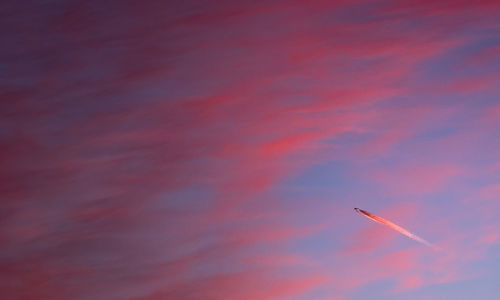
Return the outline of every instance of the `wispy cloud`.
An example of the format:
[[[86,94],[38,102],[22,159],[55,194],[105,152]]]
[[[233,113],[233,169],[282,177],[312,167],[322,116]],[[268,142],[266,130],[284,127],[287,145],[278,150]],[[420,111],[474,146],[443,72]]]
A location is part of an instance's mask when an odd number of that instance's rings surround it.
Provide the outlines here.
[[[1,4],[3,79],[0,90],[0,191],[2,202],[0,213],[0,288],[7,299],[256,299],[345,298],[380,279],[394,281],[394,294],[467,277],[469,265],[488,256],[488,249],[498,241],[494,219],[474,223],[461,235],[464,212],[479,213],[495,207],[496,173],[491,169],[487,176],[476,170],[498,158],[495,145],[498,109],[494,102],[497,72],[486,67],[498,63],[497,47],[488,37],[489,29],[498,27],[499,4],[493,1],[406,1],[373,3],[368,1],[252,2],[210,3],[187,1],[135,3],[57,1],[33,4],[10,1]],[[370,194],[370,202],[391,219],[404,210],[414,219],[420,214],[429,221],[421,230],[438,230],[441,244],[451,250],[445,254],[431,254],[411,248],[403,248],[394,234],[369,225],[352,225],[345,209],[352,213],[352,198],[340,198],[342,190]],[[475,209],[470,202],[436,198],[465,178],[469,183],[459,187],[466,195],[480,196],[483,205]],[[321,197],[308,196],[317,190],[310,182],[331,175],[314,173],[314,167],[340,163]],[[285,192],[297,187],[286,181],[306,173],[313,175],[302,183],[301,196],[291,199]],[[462,100],[463,93],[479,93],[485,101]],[[461,204],[454,210],[444,215],[441,202]],[[361,242],[356,235],[368,237]]]

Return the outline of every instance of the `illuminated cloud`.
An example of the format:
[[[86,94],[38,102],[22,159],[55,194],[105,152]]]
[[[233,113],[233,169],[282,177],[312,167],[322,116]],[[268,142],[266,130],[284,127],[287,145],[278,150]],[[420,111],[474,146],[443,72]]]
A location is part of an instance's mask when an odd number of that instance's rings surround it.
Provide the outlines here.
[[[358,299],[368,285],[378,287],[372,299],[424,290],[428,286],[483,276],[495,271],[494,265],[484,267],[477,262],[492,258],[490,251],[498,242],[498,222],[492,215],[499,176],[497,81],[498,47],[495,41],[500,5],[494,1],[329,1],[251,2],[155,1],[147,3],[57,0],[45,3],[2,2],[2,74],[0,110],[0,243],[0,289],[5,299],[280,299]],[[417,218],[425,221],[417,231],[432,235],[448,252],[433,255],[415,248],[375,225],[360,225],[350,219],[355,202],[368,203],[391,220],[404,210],[413,229]],[[379,282],[391,281],[390,289]],[[451,296],[455,288],[444,287]]]

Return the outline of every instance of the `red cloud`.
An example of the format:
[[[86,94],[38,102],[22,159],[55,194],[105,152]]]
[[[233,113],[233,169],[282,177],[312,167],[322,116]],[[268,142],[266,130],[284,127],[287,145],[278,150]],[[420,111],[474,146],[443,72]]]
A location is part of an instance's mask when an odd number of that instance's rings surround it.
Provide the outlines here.
[[[448,256],[428,259],[436,263],[431,275],[413,262],[427,257],[416,249],[384,254],[396,234],[374,224],[356,233],[345,249],[321,249],[321,242],[303,243],[332,223],[317,215],[306,218],[300,209],[290,209],[289,201],[274,188],[284,180],[307,167],[333,159],[355,164],[391,153],[398,144],[413,137],[421,122],[434,107],[411,102],[410,109],[393,110],[386,100],[410,95],[427,62],[467,41],[460,36],[464,27],[448,17],[459,14],[470,20],[482,14],[489,17],[498,11],[498,5],[490,2],[468,3],[409,1],[359,8],[366,2],[324,1],[256,4],[243,2],[202,4],[186,1],[172,5],[164,3],[53,3],[29,7],[19,1],[5,4],[4,41],[0,56],[6,60],[4,81],[1,86],[0,187],[2,198],[0,241],[0,290],[7,299],[259,299],[294,298],[327,286],[334,286],[333,297],[349,294],[357,287],[381,279],[393,279],[401,290],[460,278],[459,253],[471,261],[485,256],[486,248],[498,238],[489,229],[463,253],[458,252],[467,241],[460,236],[449,242],[454,252]],[[387,166],[368,171],[370,182],[378,182],[396,194],[421,195],[438,191],[465,170],[454,163]],[[366,259],[354,264],[340,260],[373,253],[378,263]],[[369,141],[344,142],[353,136],[371,134]],[[319,211],[322,206],[308,197],[300,207],[314,207]],[[386,212],[389,218],[413,209],[405,207]],[[314,253],[330,251],[328,260],[320,261]],[[387,265],[381,273],[363,269],[366,265],[380,268]],[[339,237],[346,233],[338,226],[332,229]],[[342,215],[337,211],[327,217],[333,219]],[[406,271],[416,267],[415,275]]]

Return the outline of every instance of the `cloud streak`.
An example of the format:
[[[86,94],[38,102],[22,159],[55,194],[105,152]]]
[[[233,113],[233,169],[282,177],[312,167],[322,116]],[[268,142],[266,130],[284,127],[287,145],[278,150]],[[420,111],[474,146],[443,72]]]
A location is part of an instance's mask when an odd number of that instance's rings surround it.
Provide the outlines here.
[[[0,109],[0,289],[5,299],[107,299],[114,300],[182,298],[187,299],[355,299],[367,285],[378,285],[380,280],[394,280],[398,294],[442,282],[453,282],[469,274],[469,265],[489,256],[488,251],[498,240],[498,221],[493,217],[499,174],[493,170],[482,173],[498,160],[496,95],[498,48],[490,34],[498,25],[498,2],[416,1],[270,1],[258,4],[250,1],[149,1],[139,5],[131,1],[52,1],[42,4],[7,0],[0,4],[2,79]],[[382,214],[394,221],[404,207],[420,207],[404,215],[426,219],[421,230],[451,251],[431,254],[399,244],[394,233],[376,225],[351,226],[351,208],[356,200],[369,207],[390,208]],[[382,285],[370,298],[386,299],[387,289]],[[365,265],[375,265],[378,260],[391,267],[366,270]],[[354,232],[369,233],[370,237],[360,241]],[[440,205],[454,206],[443,215]],[[488,218],[470,220],[483,212]]]
[[[355,211],[369,219],[389,227],[414,240],[425,245],[434,249],[438,249],[437,247],[427,241],[423,239],[403,228],[399,226],[392,222],[368,212],[355,207]]]

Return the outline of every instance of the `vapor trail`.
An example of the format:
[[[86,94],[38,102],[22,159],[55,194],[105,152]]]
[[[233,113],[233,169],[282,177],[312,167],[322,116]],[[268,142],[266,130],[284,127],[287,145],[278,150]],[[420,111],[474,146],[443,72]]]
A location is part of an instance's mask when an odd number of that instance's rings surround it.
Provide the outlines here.
[[[383,218],[370,213],[366,211],[362,210],[358,208],[354,208],[356,211],[367,218],[387,226],[401,233],[414,240],[432,248],[436,250],[439,250],[439,248],[425,240],[415,235],[403,228]]]

